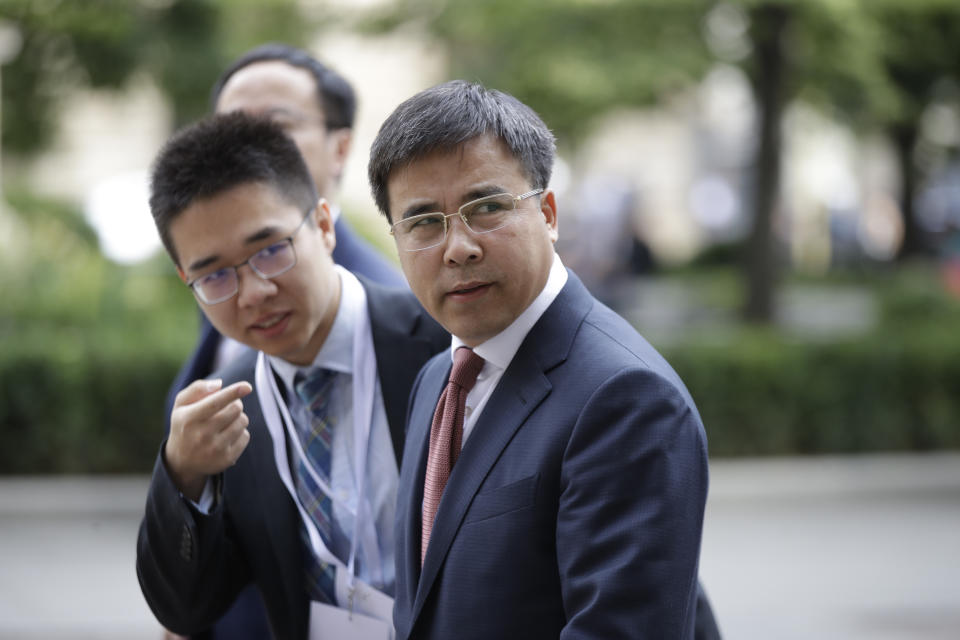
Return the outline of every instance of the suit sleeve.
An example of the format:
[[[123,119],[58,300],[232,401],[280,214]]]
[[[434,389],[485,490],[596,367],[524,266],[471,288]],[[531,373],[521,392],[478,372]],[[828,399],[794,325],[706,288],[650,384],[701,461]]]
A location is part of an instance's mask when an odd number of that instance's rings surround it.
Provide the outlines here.
[[[563,600],[567,619],[561,638],[693,638],[698,563],[708,479],[705,435],[697,411],[673,383],[646,369],[627,369],[607,380],[592,394],[575,423],[564,454],[557,522],[557,550]]]
[[[196,346],[194,350],[182,365],[168,390],[165,402],[165,433],[169,435],[170,425],[170,419],[177,393],[195,380],[206,377],[212,372],[217,350],[220,343],[221,336],[209,321],[203,313],[199,313],[200,319],[199,333]]]
[[[205,630],[225,612],[239,591],[249,580],[249,572],[240,554],[236,553],[228,533],[229,525],[220,506],[215,506],[208,515],[200,514],[179,492],[167,472],[161,448],[148,491],[145,514],[140,526],[137,545],[137,574],[145,599],[160,623],[170,630],[183,635]]]

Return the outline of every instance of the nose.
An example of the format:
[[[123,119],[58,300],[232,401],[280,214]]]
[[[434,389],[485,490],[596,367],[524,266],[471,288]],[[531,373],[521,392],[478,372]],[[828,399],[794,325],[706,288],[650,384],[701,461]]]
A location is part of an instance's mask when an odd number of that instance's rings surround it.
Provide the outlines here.
[[[262,278],[252,271],[249,265],[243,265],[237,270],[238,284],[238,305],[241,307],[250,307],[255,306],[261,303],[266,299],[275,294],[277,290],[277,284],[272,280]]]
[[[478,240],[478,236],[469,230],[460,215],[448,217],[448,225],[444,248],[444,263],[450,266],[461,265],[482,260],[483,253],[482,248]]]

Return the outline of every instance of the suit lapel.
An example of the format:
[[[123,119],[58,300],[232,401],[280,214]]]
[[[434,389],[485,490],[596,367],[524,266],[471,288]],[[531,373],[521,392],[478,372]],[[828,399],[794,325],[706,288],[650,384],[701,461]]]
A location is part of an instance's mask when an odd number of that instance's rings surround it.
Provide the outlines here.
[[[447,380],[452,363],[448,354],[444,352],[431,361],[426,367],[414,400],[409,420],[406,447],[404,458],[406,462],[401,468],[400,488],[398,494],[398,514],[402,514],[398,520],[401,530],[396,534],[403,551],[397,556],[397,562],[404,562],[404,567],[398,567],[398,578],[402,575],[408,578],[403,581],[398,580],[398,589],[405,589],[406,602],[414,603],[420,571],[421,516],[426,463],[429,446],[429,435],[434,409]]]
[[[553,388],[546,374],[566,359],[580,325],[593,303],[592,298],[574,274],[570,273],[565,287],[526,337],[495,389],[454,467],[441,499],[419,581],[410,580],[416,591],[410,625],[419,614],[440,570],[468,508],[483,482],[517,431]],[[415,447],[416,463],[411,471],[413,483],[405,504],[397,505],[406,513],[408,546],[402,555],[409,576],[418,574],[420,531],[419,521],[411,523],[411,513],[419,519],[432,413],[450,370],[449,358],[439,374],[432,367],[430,385],[421,389],[415,415],[411,418],[409,446]]]
[[[292,499],[279,477],[276,465],[272,438],[266,426],[256,392],[245,398],[250,423],[251,443],[244,455],[251,455],[251,486],[257,488],[254,492],[259,499],[258,512],[272,515],[263,520],[268,533],[269,543],[268,548],[278,572],[278,584],[286,593],[285,601],[294,627],[306,629],[305,593],[303,587],[301,547],[297,545],[291,546],[291,540],[299,540],[299,531],[290,526],[299,527],[300,518]],[[277,509],[288,509],[290,514],[277,513]]]
[[[516,432],[533,410],[549,393],[551,386],[539,365],[530,357],[515,357],[501,379],[461,453],[445,488],[434,524],[417,591],[414,607],[414,618],[418,615],[438,573],[451,544],[469,506],[484,480]],[[426,464],[427,447],[421,447],[422,451],[416,467],[420,470],[417,494],[422,498],[424,469]],[[419,542],[419,526],[414,537]],[[410,554],[420,558],[417,549]],[[425,421],[428,431],[431,416]]]

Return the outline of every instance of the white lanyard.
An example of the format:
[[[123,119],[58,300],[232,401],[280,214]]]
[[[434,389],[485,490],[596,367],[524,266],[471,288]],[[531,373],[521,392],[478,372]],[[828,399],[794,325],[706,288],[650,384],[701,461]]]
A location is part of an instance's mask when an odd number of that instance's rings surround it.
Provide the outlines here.
[[[302,507],[296,493],[287,461],[285,432],[289,434],[298,456],[305,456],[293,423],[263,352],[258,354],[255,376],[257,394],[266,423],[273,440],[276,465],[282,481],[291,495],[306,526],[313,550],[320,559],[340,569],[346,569],[351,588],[354,584],[356,567],[355,563],[357,548],[362,543],[373,581],[382,582],[382,571],[374,521],[366,494],[367,476],[366,472],[376,384],[376,365],[365,299],[363,294],[360,312],[354,314],[353,362],[355,371],[353,389],[354,443],[354,484],[358,492],[352,539],[348,562],[346,566],[326,547],[311,518]],[[331,491],[329,486],[318,475],[313,475],[321,489],[332,499],[352,512],[350,508]],[[342,280],[344,287],[349,286],[345,276]],[[355,281],[362,294],[362,287]],[[306,466],[313,473],[311,465]]]

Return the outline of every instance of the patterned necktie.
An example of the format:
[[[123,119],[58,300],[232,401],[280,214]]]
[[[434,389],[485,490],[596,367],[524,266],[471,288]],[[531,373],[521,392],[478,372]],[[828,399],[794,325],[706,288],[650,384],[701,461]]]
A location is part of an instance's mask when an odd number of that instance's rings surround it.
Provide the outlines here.
[[[331,499],[315,480],[311,470],[329,486],[331,457],[332,431],[336,423],[336,415],[327,411],[337,372],[319,368],[313,368],[306,373],[300,372],[295,376],[294,387],[307,419],[295,420],[297,435],[305,456],[296,455],[293,462],[295,484],[299,500],[318,530],[325,546],[334,553],[334,530]],[[306,546],[306,576],[307,590],[313,600],[335,604],[335,567],[321,560],[314,554],[304,527],[302,533]]]
[[[467,347],[461,347],[456,350],[448,382],[439,399],[432,422],[424,488],[422,520],[421,566],[425,558],[437,510],[446,484],[461,448],[466,397],[475,384],[477,377],[484,365],[484,360]]]

